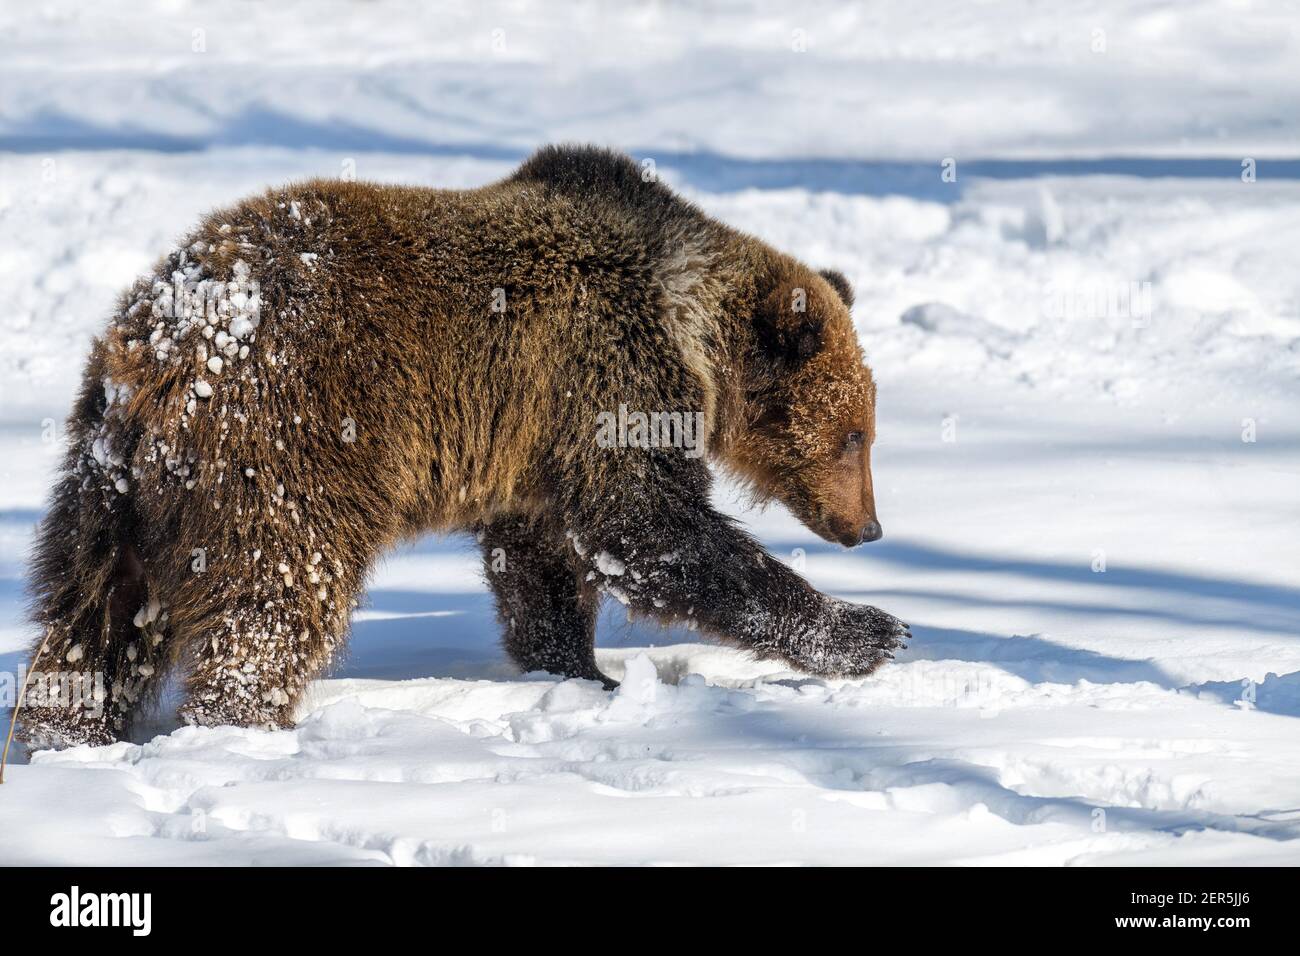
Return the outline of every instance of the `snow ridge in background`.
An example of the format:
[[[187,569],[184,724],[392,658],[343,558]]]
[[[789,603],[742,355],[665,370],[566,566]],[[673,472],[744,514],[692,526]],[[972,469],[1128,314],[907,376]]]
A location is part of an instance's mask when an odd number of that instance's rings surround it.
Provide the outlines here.
[[[470,540],[427,538],[387,558],[376,572],[339,674],[315,685],[292,731],[177,728],[167,712],[130,743],[44,754],[11,770],[0,798],[0,863],[1296,863],[1300,844],[1300,498],[1300,271],[1300,149],[1295,145],[1297,20],[1285,4],[928,4],[925,17],[870,5],[805,4],[796,19],[757,4],[552,7],[525,3],[462,10],[394,2],[266,5],[222,3],[47,4],[0,11],[0,634],[0,672],[14,674],[30,634],[22,619],[21,578],[84,354],[120,292],[209,209],[274,184],[318,174],[465,188],[492,181],[541,141],[589,139],[630,149],[712,214],[854,281],[858,327],[880,386],[880,435],[872,461],[885,540],[848,553],[818,541],[780,508],[746,512],[724,486],[717,500],[826,592],[882,606],[912,624],[913,647],[868,681],[820,681],[606,611],[598,656],[621,689],[515,673],[504,659]],[[1244,157],[1257,159],[1256,182],[1241,180]],[[956,160],[956,182],[940,179],[943,158]]]
[[[939,160],[943,156],[1295,155],[1292,129],[1297,103],[1294,67],[1300,55],[1300,23],[1291,4],[1202,0],[1048,4],[1019,0],[988,4],[938,0],[921,8],[815,0],[791,6],[743,0],[722,5],[676,0],[647,4],[482,3],[465,7],[400,0],[258,3],[235,0],[86,4],[55,0],[37,7],[10,5],[0,16],[0,148],[270,146],[456,151],[488,159],[561,140],[610,142],[633,148],[759,158],[859,157]]]

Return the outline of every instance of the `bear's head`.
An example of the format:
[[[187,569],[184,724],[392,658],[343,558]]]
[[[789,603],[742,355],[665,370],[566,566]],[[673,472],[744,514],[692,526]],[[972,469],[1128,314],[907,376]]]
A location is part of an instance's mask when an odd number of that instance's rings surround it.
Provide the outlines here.
[[[818,273],[786,261],[765,284],[753,316],[754,344],[746,380],[745,427],[728,454],[730,468],[750,485],[760,500],[778,500],[817,535],[849,548],[882,537],[875,506],[869,457],[875,436],[875,386],[849,315],[853,292],[843,274],[829,270]]]

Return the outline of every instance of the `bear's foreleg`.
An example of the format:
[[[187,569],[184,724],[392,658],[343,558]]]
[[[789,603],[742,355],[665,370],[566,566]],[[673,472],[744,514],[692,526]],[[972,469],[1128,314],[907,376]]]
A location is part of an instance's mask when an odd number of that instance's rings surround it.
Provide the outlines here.
[[[867,675],[891,658],[910,636],[906,624],[876,608],[824,596],[708,504],[710,478],[702,464],[696,469],[678,462],[640,471],[641,481],[629,476],[617,495],[591,495],[571,507],[564,518],[570,543],[585,579],[637,612],[668,621],[697,626],[719,638],[754,652],[759,657],[780,659],[801,670],[820,676],[850,677]]]
[[[566,553],[563,536],[545,520],[513,516],[496,518],[481,528],[479,536],[487,579],[494,594],[508,655],[524,672],[540,670],[559,675],[601,681],[608,689],[618,685],[597,670],[594,654],[594,641],[599,595],[593,584],[580,579],[572,560]]]

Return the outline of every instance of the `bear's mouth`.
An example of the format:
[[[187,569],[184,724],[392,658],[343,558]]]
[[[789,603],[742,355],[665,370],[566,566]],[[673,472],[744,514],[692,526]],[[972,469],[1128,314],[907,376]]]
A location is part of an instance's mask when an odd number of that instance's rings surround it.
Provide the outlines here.
[[[827,542],[839,545],[847,549],[854,548],[869,540],[876,540],[879,536],[864,536],[864,527],[854,522],[835,516],[826,515],[805,506],[790,503],[789,508],[805,527]],[[879,527],[873,519],[870,524]]]
[[[847,549],[858,547],[865,542],[862,530],[858,528],[849,529],[847,525],[822,531],[814,528],[813,530],[826,540],[839,544]]]

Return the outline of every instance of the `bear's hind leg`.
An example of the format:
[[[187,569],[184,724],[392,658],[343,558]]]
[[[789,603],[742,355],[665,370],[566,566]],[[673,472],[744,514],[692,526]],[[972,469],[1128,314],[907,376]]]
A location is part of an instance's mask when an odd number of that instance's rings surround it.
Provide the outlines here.
[[[563,547],[563,537],[543,519],[509,516],[496,519],[482,528],[480,538],[487,579],[493,591],[504,633],[504,646],[514,662],[525,672],[540,670],[566,677],[597,680],[610,690],[618,684],[598,671],[593,651],[599,596],[594,587],[581,579]]]
[[[292,727],[295,706],[307,684],[330,666],[342,644],[363,572],[341,562],[333,554],[289,544],[269,545],[240,554],[235,560],[252,563],[255,573],[242,572],[230,577],[252,587],[247,593],[232,594],[222,591],[220,567],[209,565],[207,573],[194,575],[192,592],[173,602],[178,613],[189,612],[185,621],[174,621],[189,637],[190,668],[180,715],[187,723],[208,726],[228,725],[265,728]]]
[[[82,606],[68,613],[48,613],[42,637],[34,646],[24,697],[22,738],[34,749],[74,745],[79,743],[104,744],[128,737],[134,720],[155,701],[168,665],[171,634],[166,607],[144,577],[142,565],[132,544],[112,544],[109,553],[113,569],[104,588],[107,594],[96,599],[98,587],[88,588]],[[53,609],[46,604],[40,610],[49,612]]]
[[[126,501],[115,491],[107,508],[97,487],[86,487],[76,473],[66,476],[38,530],[31,571],[34,621],[40,629],[23,676],[19,739],[33,749],[81,744],[105,744],[128,737],[134,719],[155,700],[169,660],[172,635],[165,592],[156,576],[147,573],[136,543],[136,528]]]

